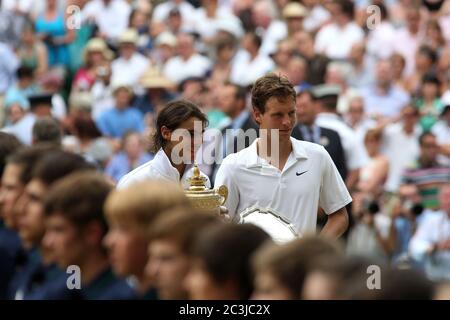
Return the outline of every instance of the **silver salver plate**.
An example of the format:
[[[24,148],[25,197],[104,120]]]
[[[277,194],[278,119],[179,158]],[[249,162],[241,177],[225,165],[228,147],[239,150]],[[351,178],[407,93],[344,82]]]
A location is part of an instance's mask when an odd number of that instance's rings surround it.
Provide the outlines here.
[[[272,209],[271,208],[251,207],[243,211],[239,215],[240,219],[240,223],[250,223],[256,225],[268,233],[276,243],[285,243],[297,238],[301,236],[296,230],[295,226],[286,218]]]

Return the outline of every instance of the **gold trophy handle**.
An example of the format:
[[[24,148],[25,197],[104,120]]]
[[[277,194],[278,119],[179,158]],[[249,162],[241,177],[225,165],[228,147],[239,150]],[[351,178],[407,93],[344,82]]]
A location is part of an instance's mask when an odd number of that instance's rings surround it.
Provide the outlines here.
[[[220,205],[222,205],[226,202],[228,195],[228,189],[225,185],[221,185],[218,189],[217,193],[221,196],[223,200],[222,200]]]

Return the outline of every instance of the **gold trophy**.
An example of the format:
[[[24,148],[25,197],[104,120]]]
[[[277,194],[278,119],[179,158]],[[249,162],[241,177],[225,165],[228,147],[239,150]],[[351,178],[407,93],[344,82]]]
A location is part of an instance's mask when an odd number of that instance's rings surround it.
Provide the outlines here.
[[[226,200],[228,195],[228,191],[227,187],[223,185],[216,189],[207,189],[206,184],[207,179],[201,175],[197,164],[194,164],[193,175],[188,179],[190,186],[186,191],[185,189],[186,196],[190,199],[192,204],[194,208],[204,211],[219,215],[220,213],[220,207],[224,204]]]

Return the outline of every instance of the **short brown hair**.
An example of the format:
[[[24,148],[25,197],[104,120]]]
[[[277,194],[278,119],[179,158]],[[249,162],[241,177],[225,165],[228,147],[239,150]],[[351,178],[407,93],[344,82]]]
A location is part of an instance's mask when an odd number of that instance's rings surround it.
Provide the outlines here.
[[[151,229],[151,240],[157,240],[166,239],[176,243],[184,254],[192,255],[193,246],[198,236],[203,229],[210,226],[221,223],[221,222],[217,216],[203,212],[198,212],[192,209],[181,208],[177,208],[163,213],[157,219]]]
[[[95,170],[94,166],[86,161],[82,156],[69,152],[58,149],[47,153],[41,157],[37,163],[36,163],[32,172],[31,178],[38,179],[45,184],[49,186],[58,180],[76,171],[89,170]]]
[[[203,230],[197,239],[194,249],[194,257],[200,260],[204,265],[207,272],[217,283],[222,284],[229,280],[235,281],[238,287],[240,299],[249,299],[253,289],[253,273],[251,269],[250,260],[252,254],[262,245],[266,242],[271,241],[270,236],[264,231],[255,225],[249,224],[219,224],[207,229]]]
[[[20,178],[20,182],[24,185],[28,183],[32,178],[32,173],[36,164],[41,159],[51,151],[57,150],[57,148],[51,145],[42,144],[38,146],[24,147],[19,149],[8,157],[6,161],[7,164],[14,164],[22,167]]]
[[[284,100],[290,98],[295,102],[296,100],[296,93],[292,85],[286,77],[277,75],[272,73],[259,78],[254,84],[251,92],[252,96],[252,103],[253,107],[257,108],[261,113],[265,113],[265,107],[267,102],[271,97],[275,97],[281,100]]]
[[[72,222],[78,228],[82,228],[92,221],[99,221],[104,227],[104,232],[106,235],[107,227],[103,212],[103,205],[109,193],[112,189],[112,185],[107,181],[105,177],[94,171],[85,171],[83,172],[76,172],[56,182],[51,188],[45,200],[44,211],[46,216],[60,214]]]
[[[316,236],[309,236],[295,240],[280,246],[265,246],[258,250],[253,259],[253,267],[256,273],[268,271],[285,287],[289,290],[293,298],[299,297],[303,284],[305,278],[307,273],[316,259],[326,256],[336,257],[340,256],[342,252],[338,246],[330,241]]]
[[[165,181],[156,180],[152,181],[147,181],[136,183],[125,189],[116,189],[107,198],[104,208],[106,216],[108,222],[117,222],[120,224],[130,224],[135,225],[147,235],[153,221],[158,217],[160,213],[178,206],[190,207],[190,201],[185,195],[183,189],[178,184]]]
[[[374,140],[378,142],[381,141],[382,137],[382,132],[378,131],[380,130],[373,129],[369,129],[366,133],[364,138],[364,142],[366,142],[373,139]]]
[[[0,132],[0,178],[3,174],[4,168],[6,164],[6,158],[11,154],[12,154],[22,146],[22,144],[14,135],[3,132]]]

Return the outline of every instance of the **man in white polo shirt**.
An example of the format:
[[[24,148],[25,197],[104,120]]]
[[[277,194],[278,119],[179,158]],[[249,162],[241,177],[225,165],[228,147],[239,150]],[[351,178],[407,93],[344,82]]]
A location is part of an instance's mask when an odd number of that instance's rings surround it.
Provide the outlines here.
[[[336,239],[344,233],[348,225],[348,216],[345,207],[352,200],[331,158],[325,149],[319,145],[291,138],[291,132],[296,122],[295,110],[296,102],[296,94],[293,87],[286,78],[271,74],[260,78],[256,81],[252,90],[252,102],[255,119],[260,127],[260,138],[247,148],[226,157],[218,171],[215,182],[216,186],[227,185],[229,192],[225,205],[234,220],[239,220],[239,214],[250,207],[269,208],[278,213],[293,224],[297,232],[302,235],[316,231],[317,214],[319,205],[329,217],[320,234]]]

